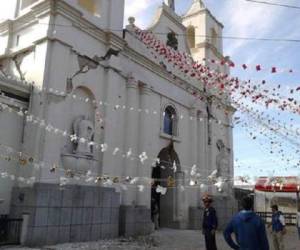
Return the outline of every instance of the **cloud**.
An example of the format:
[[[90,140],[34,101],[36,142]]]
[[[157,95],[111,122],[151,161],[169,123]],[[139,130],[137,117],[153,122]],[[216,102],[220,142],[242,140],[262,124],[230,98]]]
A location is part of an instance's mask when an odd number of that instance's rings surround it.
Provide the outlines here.
[[[150,22],[155,10],[156,9],[152,7],[158,6],[163,1],[159,0],[125,0],[125,20],[124,22],[126,25],[128,17],[132,16],[136,18],[137,23],[140,27],[144,27]]]
[[[271,33],[272,33],[273,38],[279,30],[276,30],[276,23],[281,20],[281,16],[285,13],[283,8],[266,7],[265,5],[261,4],[257,4],[251,3],[244,1],[225,1],[221,14],[221,19],[226,21],[225,29],[226,35],[232,35],[238,37],[263,37]],[[225,48],[226,48],[226,54],[233,56],[239,52],[244,49],[244,47],[250,43],[250,42],[245,40],[227,40]],[[251,44],[253,44],[252,40]]]
[[[9,18],[13,18],[14,12],[14,7],[15,5],[14,0],[9,0],[11,1],[5,1],[5,3],[3,3],[4,1],[1,2],[0,15],[0,21],[2,21]]]

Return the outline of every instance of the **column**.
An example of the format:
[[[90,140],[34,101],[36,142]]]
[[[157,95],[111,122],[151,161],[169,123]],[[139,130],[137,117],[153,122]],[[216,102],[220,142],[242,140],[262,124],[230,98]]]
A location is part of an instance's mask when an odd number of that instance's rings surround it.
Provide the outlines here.
[[[233,149],[233,128],[230,126],[229,126],[225,129],[227,129],[227,145],[230,149],[230,157],[231,165],[230,174],[233,178],[234,174],[234,170]],[[232,123],[232,117],[233,113],[231,112],[229,112],[226,116],[226,123],[229,125],[233,124]]]
[[[208,174],[209,176],[216,168],[216,144],[215,146],[216,141],[216,137],[215,133],[217,129],[216,125],[215,116],[215,105],[213,101],[209,101],[207,111],[208,112],[207,117],[208,115],[207,123],[208,143],[208,160],[207,164]]]
[[[192,166],[195,164],[197,164],[198,144],[197,133],[198,135],[198,127],[197,114],[197,110],[194,108],[193,107],[190,111],[190,126],[189,124],[190,130],[190,135],[189,133],[190,139],[190,144],[189,144],[191,157],[190,166]]]
[[[200,112],[197,118],[198,118],[198,152],[197,167],[199,168],[201,176],[201,183],[206,184],[203,179],[207,178],[208,174],[209,174],[208,167],[208,142],[207,119],[207,115],[202,112]],[[201,192],[206,192],[206,189],[201,190],[200,188],[200,193],[198,203],[199,207],[202,203],[200,197],[202,196]]]
[[[146,152],[149,158],[151,151],[151,132],[150,134],[151,128],[151,116],[145,112],[145,109],[150,109],[151,105],[151,98],[152,90],[151,86],[146,84],[142,83],[139,85],[140,89],[140,108],[143,110],[140,112],[139,129],[139,141],[138,145],[139,153]],[[140,183],[145,186],[144,191],[142,192],[137,191],[137,204],[141,206],[145,206],[150,207],[151,191],[151,185],[144,182]],[[149,162],[143,164],[139,162],[137,174],[138,177],[151,177],[152,168]]]
[[[200,113],[198,117],[198,157],[197,161],[198,165],[196,165],[200,168],[201,174],[202,175],[206,177],[208,173],[207,169],[208,163],[207,155],[208,151],[208,135],[207,126],[208,121],[207,119],[207,115]]]
[[[191,170],[192,166],[196,164],[197,166],[198,156],[198,138],[197,140],[198,130],[197,111],[195,108],[191,108],[193,109],[190,109],[189,126],[189,143],[190,159],[188,168],[189,174]],[[191,186],[188,191],[189,202],[189,206],[194,207],[198,206],[197,205],[197,201],[198,189],[196,186]],[[187,183],[189,186],[189,179]],[[187,175],[190,176],[190,175],[191,174]]]
[[[233,145],[233,129],[230,125],[232,124],[232,117],[233,113],[229,111],[225,113],[225,121],[226,125],[224,125],[226,130],[226,145],[230,150],[229,154],[230,160],[229,168],[230,168],[228,172],[231,179],[235,178],[234,177],[234,164]],[[232,192],[229,194],[233,196],[233,191],[232,187],[234,186],[234,182],[232,181],[233,182],[229,182],[230,191]]]
[[[127,152],[131,149],[133,154],[138,154],[138,138],[137,136],[139,117],[137,110],[139,106],[138,84],[133,76],[129,76],[126,86],[127,88],[127,95],[126,104],[127,108],[126,113],[125,141],[124,146],[124,151]],[[122,205],[132,205],[136,198],[136,187],[128,185],[128,190],[122,190]],[[137,170],[137,165],[138,165],[137,161],[132,161],[130,157],[125,159],[125,165],[123,171],[123,176],[136,176]]]

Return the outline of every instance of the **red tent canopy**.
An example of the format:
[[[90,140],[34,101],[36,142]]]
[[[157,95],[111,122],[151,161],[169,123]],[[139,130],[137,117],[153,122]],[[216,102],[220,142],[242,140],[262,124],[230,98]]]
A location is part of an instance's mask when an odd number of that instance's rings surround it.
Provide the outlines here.
[[[289,176],[291,177],[262,177],[258,178],[258,179],[255,185],[255,190],[267,192],[299,192],[300,190],[300,181],[297,177],[293,176]]]

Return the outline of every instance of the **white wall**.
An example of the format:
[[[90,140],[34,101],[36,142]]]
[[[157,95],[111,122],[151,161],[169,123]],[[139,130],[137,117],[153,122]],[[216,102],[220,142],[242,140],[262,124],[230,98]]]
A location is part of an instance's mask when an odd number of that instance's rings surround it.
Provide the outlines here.
[[[12,155],[12,160],[8,161],[4,159],[6,156],[10,155],[9,150],[2,147],[0,149],[0,174],[5,172],[11,175],[17,175],[18,172],[17,169],[19,166],[19,162],[15,158],[17,157],[15,152],[21,150],[21,146],[23,134],[24,118],[17,115],[18,109],[15,109],[16,112],[10,112],[6,109],[0,112],[0,123],[1,127],[0,132],[0,143],[16,150]],[[0,214],[8,214],[9,210],[11,195],[11,191],[14,185],[15,181],[10,178],[0,178],[0,199],[4,199],[4,203],[0,204]],[[0,102],[5,101],[5,97],[0,97]],[[13,106],[9,106],[13,109],[16,108]]]

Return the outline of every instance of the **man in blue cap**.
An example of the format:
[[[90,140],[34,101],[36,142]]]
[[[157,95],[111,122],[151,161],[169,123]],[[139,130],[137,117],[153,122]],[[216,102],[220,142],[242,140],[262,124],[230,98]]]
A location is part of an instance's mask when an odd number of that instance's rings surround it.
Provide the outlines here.
[[[253,199],[247,196],[242,199],[242,204],[243,210],[233,217],[224,232],[224,237],[227,243],[232,249],[239,250],[269,250],[269,245],[266,233],[265,225],[261,218],[253,211]],[[236,242],[233,241],[232,237],[232,233],[236,234],[235,235]]]
[[[213,201],[211,196],[207,195],[206,195],[202,198],[204,205],[204,211],[203,218],[202,231],[204,235],[205,238],[206,250],[217,250],[215,235],[218,224],[218,221],[216,211],[211,205],[212,201]]]

